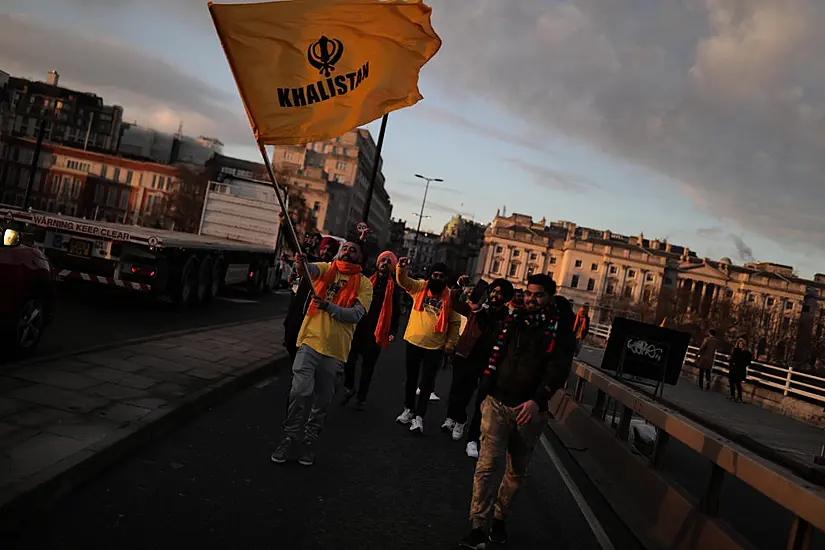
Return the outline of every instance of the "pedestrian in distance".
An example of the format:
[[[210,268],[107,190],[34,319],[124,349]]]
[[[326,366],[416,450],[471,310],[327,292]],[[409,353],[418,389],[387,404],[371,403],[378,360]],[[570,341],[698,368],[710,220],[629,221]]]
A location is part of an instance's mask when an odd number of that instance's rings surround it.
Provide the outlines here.
[[[452,381],[449,396],[446,418],[441,426],[442,430],[450,432],[453,440],[459,441],[464,437],[466,424],[468,419],[467,408],[483,374],[488,365],[489,359],[503,324],[509,313],[507,305],[512,298],[514,289],[511,283],[503,279],[495,279],[487,288],[484,296],[477,302],[456,300],[454,310],[467,318],[466,326],[456,346],[453,362]],[[466,453],[473,458],[478,457],[478,446],[481,420],[479,411],[474,406],[474,412],[467,435],[468,439]],[[477,399],[478,409],[482,401]]]
[[[710,329],[708,335],[703,341],[698,352],[698,356],[696,365],[699,370],[698,382],[700,389],[703,388],[710,391],[712,369],[715,361],[715,354],[721,346],[721,341],[717,338],[715,329]]]
[[[402,290],[395,282],[395,273],[398,260],[394,253],[385,250],[378,257],[376,263],[377,270],[370,279],[373,289],[373,300],[366,314],[357,325],[348,359],[345,368],[345,391],[342,404],[346,405],[353,397],[357,396],[356,406],[357,410],[363,410],[368,394],[375,367],[381,352],[395,339],[398,327]],[[361,358],[361,372],[357,391],[355,387],[356,369],[359,357]]]
[[[555,392],[563,387],[570,373],[575,347],[573,330],[574,316],[570,303],[562,297],[554,297],[556,286],[552,278],[544,273],[528,277],[524,308],[517,309],[506,319],[493,350],[481,386],[487,390],[487,396],[482,404],[481,447],[475,470],[470,515],[471,531],[460,543],[461,548],[484,549],[487,542],[503,544],[507,541],[506,523],[511,504],[523,485],[533,450],[547,422],[549,401]],[[500,483],[494,483],[493,476],[504,467],[504,474]]]
[[[584,342],[589,333],[590,325],[589,308],[589,304],[585,302],[577,312],[574,324],[574,331],[576,339],[576,348],[575,355],[577,358],[581,351]]]
[[[314,462],[313,446],[320,436],[327,414],[328,407],[334,396],[337,377],[343,373],[344,366],[348,358],[356,326],[366,313],[372,302],[372,286],[369,280],[361,275],[361,251],[358,243],[348,242],[341,247],[339,258],[333,262],[306,264],[301,254],[296,254],[296,267],[314,282],[314,294],[300,330],[297,343],[298,349],[292,368],[292,378],[287,415],[283,425],[285,436],[271,456],[272,461],[279,464],[288,461],[297,451],[299,464],[310,467]]]
[[[736,343],[729,360],[729,377],[730,399],[742,403],[742,385],[747,376],[747,371],[752,362],[753,358],[752,354],[749,350],[745,339],[739,338]]]
[[[436,378],[444,356],[452,354],[457,341],[460,325],[460,317],[452,308],[452,298],[450,290],[447,286],[449,271],[445,264],[437,263],[432,266],[428,280],[418,280],[410,278],[407,273],[407,268],[410,262],[409,258],[401,258],[396,269],[397,282],[413,299],[413,306],[404,336],[406,343],[406,373],[404,411],[396,418],[396,422],[410,426],[410,431],[419,435],[424,433],[424,420],[431,395],[435,387]]]

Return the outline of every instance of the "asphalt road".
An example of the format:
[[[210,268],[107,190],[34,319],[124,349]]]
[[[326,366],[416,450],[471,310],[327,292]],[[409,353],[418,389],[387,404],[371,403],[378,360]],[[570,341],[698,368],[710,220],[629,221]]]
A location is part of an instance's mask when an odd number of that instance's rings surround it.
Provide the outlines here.
[[[51,511],[28,524],[12,539],[0,541],[1,548],[172,549],[188,548],[253,549],[416,549],[453,548],[469,527],[467,519],[474,462],[464,455],[464,445],[437,431],[447,406],[443,400],[429,408],[425,437],[415,437],[393,420],[402,407],[404,343],[393,343],[379,362],[366,413],[334,404],[312,468],[272,464],[268,457],[280,439],[289,374],[285,369],[276,378],[245,391],[161,439],[62,500]],[[531,464],[528,482],[514,506],[508,547],[520,549],[601,549],[582,512],[543,448],[538,447]],[[582,491],[616,549],[635,550],[639,547],[574,467],[572,478],[583,483]],[[451,372],[441,371],[436,392],[446,396]],[[562,461],[571,466],[568,455]]]
[[[32,358],[67,353],[89,347],[131,339],[163,334],[169,332],[280,315],[286,309],[287,297],[285,293],[268,294],[253,297],[240,290],[230,291],[209,304],[190,310],[178,310],[170,304],[154,301],[142,293],[124,291],[86,283],[59,284],[53,324],[49,326]]]
[[[766,550],[786,547],[788,534],[794,519],[793,515],[785,509],[740,480],[732,476],[726,476],[723,482],[720,498],[719,518],[728,524],[743,536],[757,548]],[[711,471],[711,463],[694,450],[671,438],[664,460],[665,467],[664,472],[680,487],[697,501],[703,496],[709,482]],[[579,358],[585,362],[597,366],[601,365],[602,350],[584,348]],[[815,532],[811,549],[825,550],[825,536],[820,532]],[[585,403],[591,404],[595,403],[595,390],[589,387],[585,395]],[[683,379],[679,383],[691,383]],[[720,394],[718,399],[725,399]]]

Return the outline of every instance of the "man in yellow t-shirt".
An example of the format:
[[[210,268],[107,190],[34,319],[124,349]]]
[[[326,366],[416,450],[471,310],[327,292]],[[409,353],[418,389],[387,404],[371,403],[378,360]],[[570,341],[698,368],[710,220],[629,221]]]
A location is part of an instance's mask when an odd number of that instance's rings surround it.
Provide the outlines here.
[[[423,434],[424,428],[423,420],[444,354],[451,354],[458,340],[461,321],[459,316],[451,307],[451,291],[447,288],[448,268],[444,263],[436,263],[431,267],[429,280],[417,280],[409,278],[407,274],[408,258],[402,258],[396,268],[397,282],[413,299],[413,305],[404,338],[407,343],[406,356],[405,410],[395,419],[399,424],[410,425],[410,431],[417,434]],[[416,390],[420,388],[418,398],[416,403]]]
[[[319,438],[327,413],[327,409],[334,396],[336,376],[343,371],[349,352],[356,326],[369,307],[372,299],[372,286],[369,279],[361,274],[362,253],[359,245],[349,241],[341,247],[338,259],[330,263],[305,264],[302,254],[295,254],[296,268],[313,280],[315,295],[307,311],[297,339],[298,350],[292,368],[293,375],[287,415],[283,425],[286,436],[271,455],[271,461],[280,464],[286,462],[300,444],[298,463],[310,467],[314,462],[313,444]],[[310,413],[304,423],[307,407]]]

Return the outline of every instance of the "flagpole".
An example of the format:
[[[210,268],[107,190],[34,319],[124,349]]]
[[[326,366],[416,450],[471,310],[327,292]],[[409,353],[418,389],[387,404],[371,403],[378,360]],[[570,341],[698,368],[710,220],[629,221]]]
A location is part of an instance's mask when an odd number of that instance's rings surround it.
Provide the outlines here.
[[[382,118],[373,166],[368,194],[363,215],[363,222],[368,224],[368,218],[370,211],[373,194],[378,173],[385,132],[388,119],[388,114],[384,114]]]
[[[288,210],[282,195],[282,191],[277,181],[276,175],[269,158],[264,143],[258,142],[259,153],[260,152],[273,187],[282,212],[286,221],[286,224],[295,243],[297,252],[303,256],[303,252],[295,229],[289,216]],[[309,274],[308,263],[304,255],[303,263],[307,274]],[[314,297],[319,297],[315,291],[314,285],[310,284],[311,291]]]

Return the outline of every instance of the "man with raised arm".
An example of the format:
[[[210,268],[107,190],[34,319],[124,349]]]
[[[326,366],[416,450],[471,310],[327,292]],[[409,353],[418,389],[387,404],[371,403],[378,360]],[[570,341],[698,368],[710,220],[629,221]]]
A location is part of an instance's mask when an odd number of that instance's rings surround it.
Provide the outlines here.
[[[355,328],[370,306],[372,298],[372,286],[369,280],[361,275],[362,253],[358,243],[348,242],[342,246],[338,259],[330,263],[306,264],[301,254],[295,254],[296,268],[313,280],[315,292],[298,335],[298,348],[292,369],[292,379],[287,416],[283,425],[286,436],[271,455],[271,461],[284,464],[298,449],[298,462],[308,467],[314,463],[313,446],[320,436],[330,402],[334,398],[336,378],[342,372],[349,354]],[[308,409],[308,417],[304,420]]]
[[[445,354],[451,355],[458,340],[461,321],[459,315],[451,308],[451,293],[447,285],[449,273],[448,267],[442,263],[437,263],[432,266],[428,281],[412,279],[406,274],[410,258],[400,258],[396,271],[398,284],[413,298],[413,305],[404,338],[407,343],[406,358],[405,409],[396,419],[399,424],[410,425],[410,431],[420,436],[424,432],[424,420],[431,394],[434,389],[437,374]],[[418,387],[420,391],[416,397]]]

